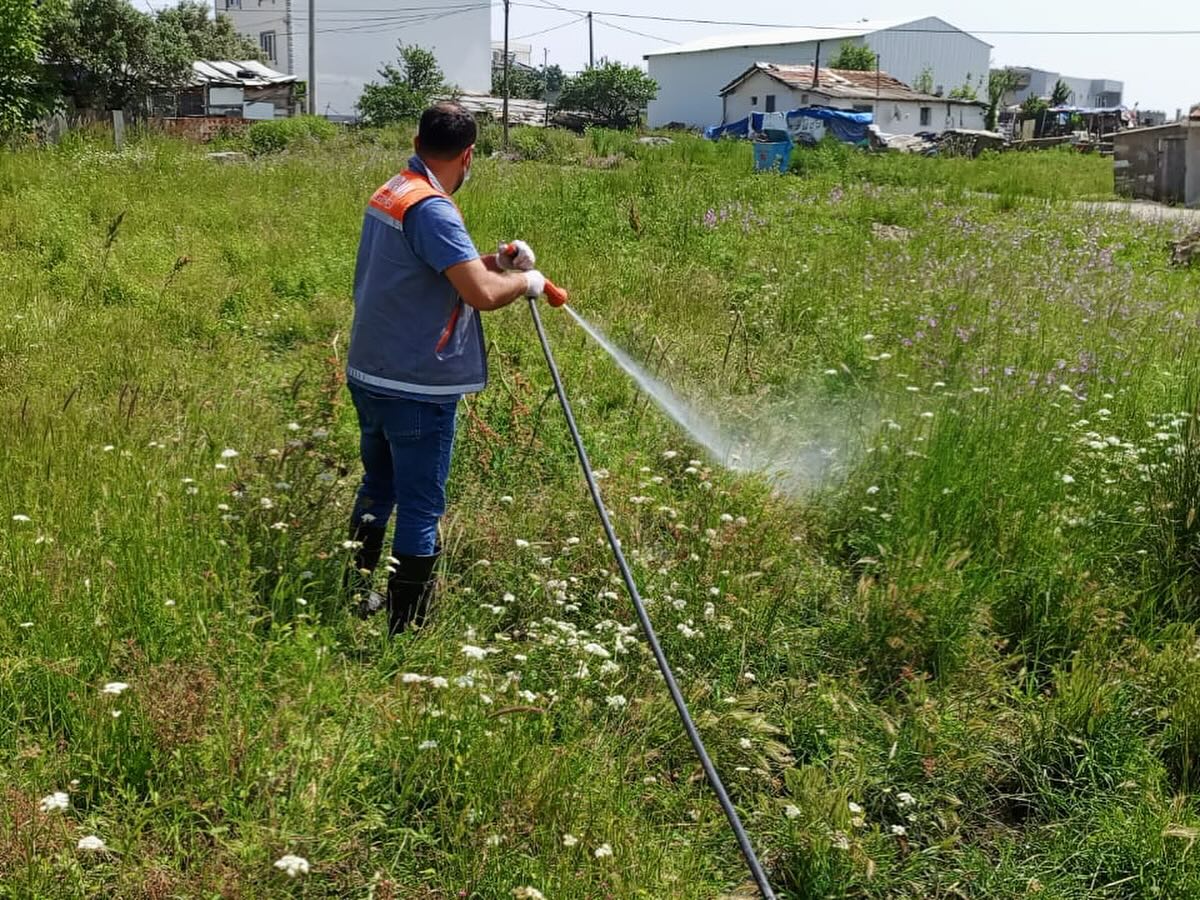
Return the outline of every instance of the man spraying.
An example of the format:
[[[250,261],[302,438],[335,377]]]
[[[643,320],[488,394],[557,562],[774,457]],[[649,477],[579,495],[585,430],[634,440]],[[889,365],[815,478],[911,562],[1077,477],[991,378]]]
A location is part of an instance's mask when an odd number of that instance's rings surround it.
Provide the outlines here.
[[[547,288],[529,245],[517,240],[498,255],[480,256],[451,197],[469,178],[477,132],[474,118],[456,102],[435,104],[422,115],[408,168],[374,192],[366,212],[357,259],[354,289],[355,309],[347,369],[348,386],[359,417],[364,475],[351,516],[350,539],[358,545],[346,586],[356,594],[359,615],[368,616],[386,603],[391,636],[423,623],[435,582],[434,569],[439,556],[438,523],[445,510],[445,488],[451,460],[457,405],[463,394],[481,391],[488,380],[481,313],[499,309],[522,297],[539,298]],[[370,592],[370,578],[382,555],[386,526],[394,509],[395,525],[386,598]]]

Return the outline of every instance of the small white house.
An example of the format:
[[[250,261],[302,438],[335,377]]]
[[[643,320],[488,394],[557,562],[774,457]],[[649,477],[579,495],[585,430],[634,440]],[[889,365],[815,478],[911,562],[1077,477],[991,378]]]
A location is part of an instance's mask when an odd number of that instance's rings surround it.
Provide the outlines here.
[[[657,127],[676,122],[701,128],[719,123],[721,111],[719,91],[729,81],[760,59],[788,65],[823,65],[834,59],[844,46],[867,47],[877,55],[880,67],[905,83],[914,84],[928,77],[936,95],[945,95],[968,84],[983,93],[990,67],[991,45],[937,17],[931,17],[885,21],[860,21],[849,25],[776,29],[766,28],[704,38],[687,43],[660,48],[645,54],[649,75],[658,84],[658,95],[648,106],[649,125]]]
[[[884,72],[828,69],[804,65],[796,66],[759,62],[747,69],[720,91],[723,107],[723,123],[736,122],[754,112],[783,112],[810,106],[822,106],[851,111],[873,113],[878,131],[889,134],[941,133],[953,129],[983,130],[986,104],[922,93]]]

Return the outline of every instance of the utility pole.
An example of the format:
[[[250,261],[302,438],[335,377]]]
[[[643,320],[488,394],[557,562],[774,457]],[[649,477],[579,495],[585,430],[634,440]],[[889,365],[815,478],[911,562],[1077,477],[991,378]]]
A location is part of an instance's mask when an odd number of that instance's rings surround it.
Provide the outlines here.
[[[593,25],[593,14],[590,10],[587,14],[589,51],[589,60],[588,69],[594,68],[594,48]]]
[[[308,30],[309,52],[308,111],[310,115],[317,115],[317,82],[316,59],[316,0],[308,0]]]
[[[503,73],[502,138],[503,146],[506,152],[509,148],[509,96],[510,92],[509,77],[510,62],[509,47],[509,26],[510,0],[504,0],[504,22]]]

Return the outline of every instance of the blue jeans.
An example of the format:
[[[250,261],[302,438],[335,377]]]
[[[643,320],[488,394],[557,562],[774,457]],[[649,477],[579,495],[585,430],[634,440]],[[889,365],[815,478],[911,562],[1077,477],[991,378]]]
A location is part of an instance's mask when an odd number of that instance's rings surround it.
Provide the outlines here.
[[[449,473],[455,430],[457,401],[442,403],[384,396],[350,382],[349,389],[359,417],[364,475],[352,513],[351,525],[356,527],[364,523],[383,529],[395,508],[396,521],[392,551],[394,556],[430,556],[436,551],[438,523],[446,507],[445,488]]]

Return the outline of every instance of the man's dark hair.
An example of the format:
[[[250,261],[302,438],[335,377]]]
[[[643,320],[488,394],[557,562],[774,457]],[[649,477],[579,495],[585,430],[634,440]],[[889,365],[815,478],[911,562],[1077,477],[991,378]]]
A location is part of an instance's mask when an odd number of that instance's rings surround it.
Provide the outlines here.
[[[477,127],[474,117],[458,103],[448,101],[437,103],[425,110],[420,119],[418,137],[421,154],[440,160],[451,160],[475,143],[477,138]]]

